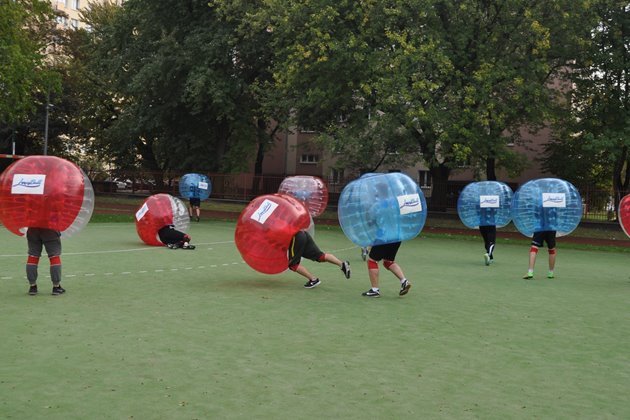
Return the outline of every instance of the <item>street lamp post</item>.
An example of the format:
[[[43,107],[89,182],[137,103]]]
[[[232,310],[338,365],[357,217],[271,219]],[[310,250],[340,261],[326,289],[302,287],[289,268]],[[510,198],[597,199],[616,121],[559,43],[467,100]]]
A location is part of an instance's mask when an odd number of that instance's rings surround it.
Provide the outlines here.
[[[50,93],[48,93],[47,96],[46,106],[45,113],[45,121],[44,136],[44,140],[43,155],[47,155],[48,142],[48,138],[49,116],[49,112],[52,107],[50,103]]]

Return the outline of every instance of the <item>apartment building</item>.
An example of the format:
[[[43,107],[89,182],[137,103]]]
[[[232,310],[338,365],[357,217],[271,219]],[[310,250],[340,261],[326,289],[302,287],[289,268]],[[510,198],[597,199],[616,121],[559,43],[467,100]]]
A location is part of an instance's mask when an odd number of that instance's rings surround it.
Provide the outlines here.
[[[83,22],[81,21],[80,12],[88,8],[90,3],[105,3],[103,2],[108,1],[121,5],[125,0],[50,0],[54,9],[64,12],[65,16],[63,15],[57,17],[57,22],[59,26],[67,29],[72,28],[78,29],[79,28],[85,28],[88,26]]]

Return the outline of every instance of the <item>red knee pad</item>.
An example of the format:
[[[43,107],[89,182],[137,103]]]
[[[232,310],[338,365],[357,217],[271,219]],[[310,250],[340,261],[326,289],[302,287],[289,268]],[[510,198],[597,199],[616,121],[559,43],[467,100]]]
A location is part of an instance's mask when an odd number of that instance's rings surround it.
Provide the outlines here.
[[[28,255],[27,262],[27,264],[32,265],[38,265],[39,259],[39,257],[35,257],[35,256]]]
[[[327,254],[323,253],[318,257],[318,262],[325,262],[326,260],[326,255]]]
[[[556,250],[555,248],[553,249],[549,249],[548,251],[549,255],[554,255],[556,254]]]
[[[530,252],[537,253],[538,253],[539,249],[537,247],[533,246],[531,246],[530,251]]]
[[[61,261],[60,256],[54,256],[49,258],[50,264],[51,266],[60,265],[61,265]]]
[[[388,260],[384,260],[383,264],[386,269],[389,269],[394,263],[394,261]]]
[[[290,270],[295,272],[299,266],[299,264],[294,264],[296,265],[289,265],[289,267],[288,267]]]
[[[369,259],[368,258],[367,266],[368,264],[368,269],[378,269],[378,263],[376,261]]]
[[[184,240],[185,242],[189,242],[191,241],[191,237],[187,234],[184,235]]]

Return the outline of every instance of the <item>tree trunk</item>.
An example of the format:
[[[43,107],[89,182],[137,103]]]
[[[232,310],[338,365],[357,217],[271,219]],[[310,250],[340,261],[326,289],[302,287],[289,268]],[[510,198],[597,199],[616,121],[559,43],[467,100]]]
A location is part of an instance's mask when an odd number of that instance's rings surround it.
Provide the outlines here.
[[[488,181],[496,181],[496,162],[495,158],[490,157],[486,159],[486,177]]]
[[[430,169],[432,180],[432,189],[430,201],[430,209],[433,211],[446,211],[449,205],[448,188],[448,180],[450,173],[450,168],[443,164],[439,164],[438,166],[435,166]]]
[[[259,195],[260,187],[262,179],[263,164],[265,153],[265,146],[267,138],[265,134],[266,128],[267,128],[266,121],[262,119],[257,119],[257,145],[258,145],[255,163],[254,168],[254,175],[252,183],[252,193],[254,197]]]

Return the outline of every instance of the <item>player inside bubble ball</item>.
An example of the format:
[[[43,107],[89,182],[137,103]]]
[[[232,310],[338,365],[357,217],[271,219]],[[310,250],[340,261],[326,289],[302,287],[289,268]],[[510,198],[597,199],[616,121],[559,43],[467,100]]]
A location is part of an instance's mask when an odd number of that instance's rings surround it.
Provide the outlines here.
[[[406,278],[401,268],[395,261],[401,242],[397,242],[374,245],[370,248],[367,260],[368,270],[371,287],[368,291],[362,293],[363,296],[370,297],[380,297],[379,280],[379,267],[378,262],[382,260],[385,268],[391,272],[399,279],[401,286],[399,293],[400,296],[407,294],[412,285]],[[369,212],[373,219],[371,223],[377,224],[377,242],[384,240],[385,234],[388,228],[385,215],[387,208],[392,207],[399,208],[398,202],[395,197],[391,196],[385,183],[378,183],[376,186],[375,196],[376,200]]]
[[[190,244],[191,238],[188,234],[177,230],[173,224],[169,224],[161,228],[158,232],[158,236],[161,242],[165,244],[168,248],[172,249],[176,249],[180,248],[185,249],[194,250],[195,246]]]
[[[321,282],[319,278],[315,276],[300,263],[302,257],[318,262],[328,262],[337,265],[348,280],[351,275],[350,265],[349,261],[342,261],[332,254],[322,252],[316,244],[310,234],[304,230],[300,230],[291,239],[288,250],[288,265],[289,269],[296,272],[309,280],[304,285],[305,288],[313,288],[319,285]]]

